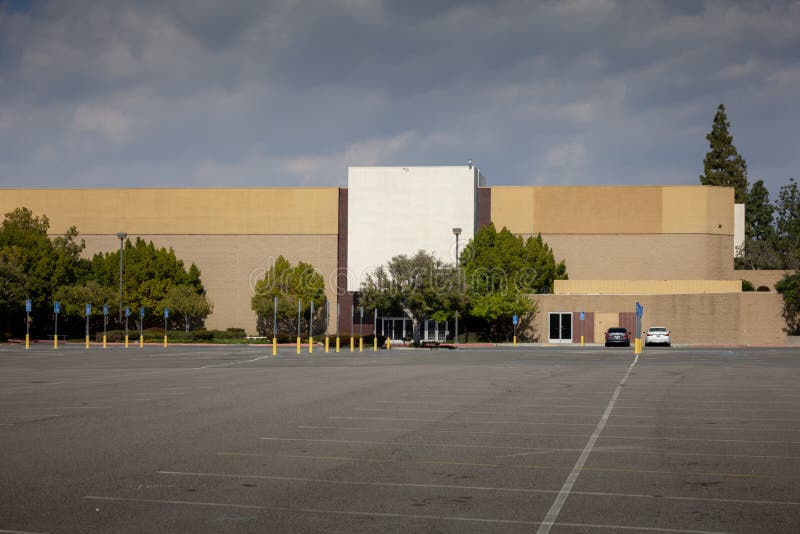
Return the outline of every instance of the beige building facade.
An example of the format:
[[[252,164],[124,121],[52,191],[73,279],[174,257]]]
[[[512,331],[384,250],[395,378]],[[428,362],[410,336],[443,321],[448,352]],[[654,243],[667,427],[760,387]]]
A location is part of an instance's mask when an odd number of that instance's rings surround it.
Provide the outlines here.
[[[305,260],[323,275],[331,308],[329,330],[335,329],[336,304],[341,304],[341,332],[348,332],[353,297],[348,253],[361,269],[392,259],[392,235],[400,235],[408,249],[416,235],[434,240],[444,261],[453,261],[453,228],[460,227],[465,238],[490,221],[523,237],[540,234],[552,248],[557,260],[565,259],[569,280],[556,282],[546,295],[535,295],[540,308],[531,333],[539,342],[575,342],[581,327],[588,342],[600,342],[603,330],[628,320],[637,300],[645,307],[644,326],[657,325],[672,328],[676,343],[767,344],[785,342],[780,298],[773,287],[780,274],[733,270],[733,254],[738,218],[732,188],[700,186],[486,187],[476,168],[353,168],[351,188],[85,189],[0,189],[0,209],[4,214],[20,206],[49,217],[53,235],[75,226],[86,243],[86,256],[118,249],[117,231],[172,249],[185,264],[196,263],[214,310],[205,324],[210,328],[240,327],[255,335],[256,317],[250,306],[256,282],[280,254],[293,263]],[[422,202],[405,202],[390,209],[391,192],[381,185],[388,175],[396,182],[416,176],[429,183],[441,175],[459,186],[458,207],[437,215],[436,206],[450,201],[444,193]],[[770,285],[771,292],[741,293],[741,278]],[[563,322],[570,316],[570,332],[551,337],[553,313]],[[370,243],[379,243],[382,256],[376,257]],[[587,318],[582,325],[577,316],[582,311]]]

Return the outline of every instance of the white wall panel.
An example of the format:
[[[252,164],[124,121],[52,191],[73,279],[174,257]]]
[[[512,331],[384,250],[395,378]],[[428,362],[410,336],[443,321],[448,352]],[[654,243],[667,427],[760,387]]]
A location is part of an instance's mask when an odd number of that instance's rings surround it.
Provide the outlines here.
[[[455,239],[451,228],[462,227],[459,243],[459,250],[474,236],[476,216],[476,190],[479,174],[476,167],[348,167],[348,290],[356,291],[367,274],[399,254],[412,255],[422,248],[449,263],[455,262]]]

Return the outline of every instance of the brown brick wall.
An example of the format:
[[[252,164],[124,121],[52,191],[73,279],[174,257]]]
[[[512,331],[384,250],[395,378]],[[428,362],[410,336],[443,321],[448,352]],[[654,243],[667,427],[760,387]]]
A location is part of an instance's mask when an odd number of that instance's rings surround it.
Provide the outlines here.
[[[327,297],[331,303],[329,329],[332,333],[335,329],[337,246],[337,235],[130,235],[132,241],[139,237],[147,241],[152,241],[156,247],[173,247],[178,258],[182,259],[187,267],[193,262],[200,268],[203,284],[215,308],[205,324],[209,328],[224,329],[230,327],[245,328],[248,334],[256,335],[256,317],[250,306],[256,281],[262,278],[269,261],[281,255],[294,264],[301,260],[311,264],[322,274],[325,280]],[[81,234],[87,246],[84,254],[90,258],[94,253],[118,250],[119,242],[116,236]]]
[[[783,303],[781,296],[774,293],[750,293],[674,295],[535,295],[539,310],[534,322],[535,334],[539,335],[539,342],[546,342],[548,313],[552,311],[582,311],[595,313],[595,340],[599,342],[603,333],[614,321],[618,322],[620,312],[633,312],[637,300],[644,306],[643,329],[653,326],[666,326],[672,331],[673,343],[680,344],[769,345],[786,343],[787,336],[783,330],[785,323],[781,315]]]

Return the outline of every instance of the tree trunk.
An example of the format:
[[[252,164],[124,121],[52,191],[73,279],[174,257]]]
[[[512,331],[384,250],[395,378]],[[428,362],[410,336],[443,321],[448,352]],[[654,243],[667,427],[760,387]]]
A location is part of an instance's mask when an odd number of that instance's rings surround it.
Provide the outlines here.
[[[185,323],[185,332],[189,333],[189,317],[188,313],[184,313]]]

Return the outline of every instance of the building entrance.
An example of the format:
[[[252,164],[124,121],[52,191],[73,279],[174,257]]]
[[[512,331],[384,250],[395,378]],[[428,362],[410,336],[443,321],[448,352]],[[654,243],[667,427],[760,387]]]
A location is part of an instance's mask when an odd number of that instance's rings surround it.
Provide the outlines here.
[[[548,343],[572,343],[572,312],[549,312],[549,330]]]

